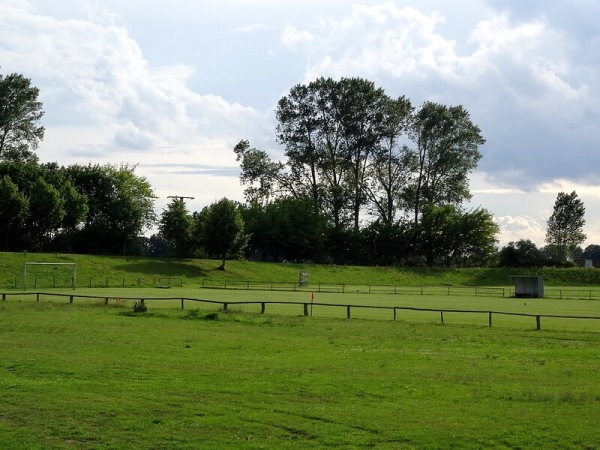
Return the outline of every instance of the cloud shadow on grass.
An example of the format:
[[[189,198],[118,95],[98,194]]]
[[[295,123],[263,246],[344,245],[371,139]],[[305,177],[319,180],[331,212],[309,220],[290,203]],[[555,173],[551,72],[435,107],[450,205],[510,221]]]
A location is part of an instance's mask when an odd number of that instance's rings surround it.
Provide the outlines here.
[[[148,274],[150,276],[181,277],[194,278],[201,277],[206,275],[206,270],[190,262],[193,260],[177,260],[165,259],[163,260],[156,260],[135,262],[131,261],[125,264],[115,266],[115,269],[137,274],[140,273]]]

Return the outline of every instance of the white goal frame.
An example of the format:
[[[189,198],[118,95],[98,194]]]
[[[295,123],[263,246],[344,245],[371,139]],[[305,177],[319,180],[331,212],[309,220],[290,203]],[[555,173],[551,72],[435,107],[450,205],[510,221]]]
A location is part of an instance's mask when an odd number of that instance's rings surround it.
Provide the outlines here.
[[[24,290],[26,290],[27,278],[27,267],[30,266],[72,266],[73,268],[72,285],[72,289],[75,289],[76,283],[77,263],[58,263],[36,262],[24,262],[24,275],[23,282]]]

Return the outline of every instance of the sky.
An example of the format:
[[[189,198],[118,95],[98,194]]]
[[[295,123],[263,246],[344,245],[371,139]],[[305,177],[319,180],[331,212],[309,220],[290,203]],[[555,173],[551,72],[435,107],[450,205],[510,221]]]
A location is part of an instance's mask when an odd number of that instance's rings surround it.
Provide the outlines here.
[[[275,140],[275,105],[295,85],[308,83],[319,77],[362,77],[374,82],[391,96],[406,95],[417,108],[426,101],[465,106],[486,140],[478,168],[469,178],[473,197],[466,207],[489,209],[500,227],[499,245],[526,238],[543,247],[547,222],[559,192],[576,192],[586,207],[585,245],[600,244],[600,31],[600,3],[595,0],[411,0],[301,0],[154,0],[2,0],[0,11],[0,74],[22,73],[39,89],[44,108],[45,138],[37,152],[41,162],[57,162],[62,165],[100,163],[136,165],[136,175],[145,176],[155,190],[158,215],[174,196],[189,196],[188,209],[195,212],[221,198],[244,200],[233,148],[243,138],[275,159],[282,158],[284,149]]]

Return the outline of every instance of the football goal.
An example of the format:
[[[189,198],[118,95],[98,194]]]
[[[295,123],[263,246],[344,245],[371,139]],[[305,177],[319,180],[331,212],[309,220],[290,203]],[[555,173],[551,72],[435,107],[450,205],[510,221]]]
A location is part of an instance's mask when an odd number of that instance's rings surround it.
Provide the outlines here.
[[[50,287],[67,287],[75,289],[76,283],[77,263],[58,263],[36,262],[25,262],[23,275],[24,279],[23,284],[25,291],[27,288]]]

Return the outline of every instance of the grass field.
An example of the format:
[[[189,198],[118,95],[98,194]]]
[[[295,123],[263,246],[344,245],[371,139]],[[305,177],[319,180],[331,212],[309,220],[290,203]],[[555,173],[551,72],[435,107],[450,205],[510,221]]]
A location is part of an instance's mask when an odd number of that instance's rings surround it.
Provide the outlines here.
[[[304,304],[308,304],[309,314],[316,318],[347,318],[347,305],[351,306],[351,317],[358,319],[381,320],[393,320],[393,308],[397,307],[397,319],[409,322],[441,323],[440,310],[444,311],[444,324],[489,326],[488,312],[493,312],[493,326],[528,330],[536,328],[536,315],[544,316],[541,323],[544,329],[600,332],[600,320],[555,318],[549,316],[600,317],[600,300],[568,299],[545,298],[541,299],[520,299],[494,296],[490,297],[479,295],[448,295],[441,293],[435,295],[401,294],[312,293],[308,291],[294,292],[184,288],[157,289],[153,288],[114,288],[110,289],[94,288],[83,288],[75,290],[67,289],[47,290],[51,294],[59,294],[63,296],[41,295],[42,301],[66,303],[71,295],[82,295],[73,299],[75,303],[96,304],[107,298],[112,306],[116,303],[132,307],[136,299],[144,298],[150,309],[181,309],[181,298],[188,298],[184,303],[184,309],[201,309],[208,312],[222,310],[224,301],[228,303],[228,308],[238,312],[257,313],[261,311],[260,302],[265,302],[265,313],[272,315],[298,316],[304,313]],[[12,302],[21,297],[20,293],[11,292],[7,298]],[[36,297],[31,294],[22,298],[32,301]],[[215,303],[195,302],[190,299],[219,302]],[[370,309],[371,305],[388,309]],[[430,309],[435,311],[418,311],[413,309]],[[482,311],[477,313],[451,311]],[[506,313],[528,315],[520,317]],[[161,300],[170,297],[174,300]]]
[[[490,328],[467,317],[449,317],[442,327],[437,316],[420,313],[394,321],[381,317],[345,319],[345,312],[326,308],[305,318],[294,304],[261,315],[237,306],[225,314],[216,307],[191,303],[182,311],[177,302],[148,302],[149,313],[133,314],[125,295],[151,297],[166,294],[155,289],[85,290],[80,293],[111,297],[108,307],[102,300],[78,300],[71,304],[60,298],[11,297],[0,304],[0,448],[22,449],[221,448],[533,448],[598,448],[600,444],[600,334],[595,322],[588,328],[562,322],[539,332],[517,318]],[[424,296],[321,294],[314,300],[342,304],[350,302],[455,307],[499,308],[559,312],[596,313],[598,301],[534,300]],[[306,293],[238,292],[198,289],[168,290],[170,294],[217,300],[267,300],[307,301]]]
[[[536,330],[535,315],[600,316],[600,302],[596,295],[600,271],[572,269],[542,269],[549,298],[524,300],[494,295],[475,295],[475,286],[507,287],[510,269],[427,269],[367,268],[261,263],[231,261],[226,272],[216,270],[214,261],[0,253],[0,290],[10,294],[0,304],[0,448],[14,449],[357,448],[573,448],[600,448],[600,321],[591,319],[554,319],[543,317],[541,330]],[[57,273],[40,274],[46,285],[35,289],[67,296],[26,295],[19,286],[24,261],[78,263],[78,289],[50,289]],[[202,282],[295,282],[299,270],[308,270],[311,286],[298,292],[246,290],[200,289]],[[313,289],[320,284],[353,283],[353,292],[326,293]],[[366,293],[371,285],[400,285],[404,293]],[[155,277],[181,279],[184,287],[156,288]],[[431,309],[435,311],[398,310],[395,322],[391,310],[360,308],[356,305]],[[145,298],[149,312],[134,315],[130,298]],[[495,314],[490,328],[486,311],[534,315],[527,317]],[[217,301],[216,305],[186,300],[182,310],[180,297]],[[98,296],[69,303],[69,295]],[[309,317],[303,316],[303,303],[312,303],[315,294]],[[483,313],[457,313],[448,310],[477,310]],[[419,286],[427,286],[427,295],[419,295]],[[267,302],[265,314],[260,314],[260,302]],[[345,319],[351,304],[352,320]],[[224,301],[229,303],[227,314],[222,309]],[[158,297],[170,297],[176,300],[152,300]]]

